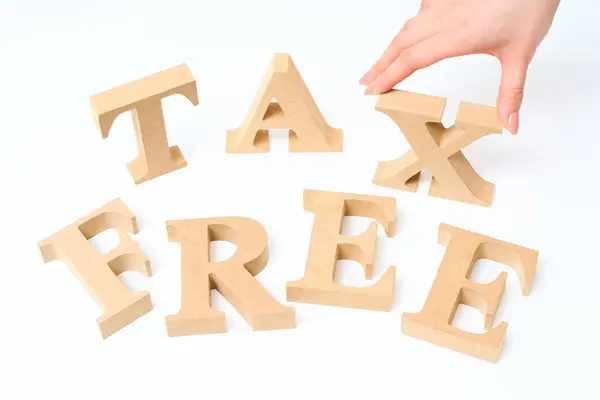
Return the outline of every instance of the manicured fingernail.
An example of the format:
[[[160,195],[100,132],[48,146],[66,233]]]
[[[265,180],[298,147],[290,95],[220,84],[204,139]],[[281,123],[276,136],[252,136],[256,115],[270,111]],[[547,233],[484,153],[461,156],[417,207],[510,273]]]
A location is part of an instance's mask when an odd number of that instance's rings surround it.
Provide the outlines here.
[[[508,119],[508,128],[510,132],[514,135],[518,134],[519,122],[519,113],[517,112],[513,112],[515,113],[511,113]]]

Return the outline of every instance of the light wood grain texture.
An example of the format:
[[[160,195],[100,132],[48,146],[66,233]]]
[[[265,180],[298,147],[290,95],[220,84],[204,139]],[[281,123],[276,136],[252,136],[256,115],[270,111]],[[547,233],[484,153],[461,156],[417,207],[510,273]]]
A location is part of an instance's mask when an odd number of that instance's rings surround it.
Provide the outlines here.
[[[379,163],[373,182],[377,185],[413,192],[417,189],[420,173],[423,169],[429,170],[433,176],[429,192],[432,196],[485,206],[491,206],[494,193],[494,185],[480,177],[460,150],[485,136],[502,132],[502,126],[498,120],[495,108],[471,103],[461,102],[454,126],[445,129],[440,120],[445,109],[446,99],[396,90],[380,95],[377,102],[376,110],[388,115],[398,126],[413,149],[395,160]]]
[[[279,304],[253,277],[265,268],[268,258],[267,234],[262,225],[258,222],[249,218],[237,217],[194,219],[166,221],[169,241],[181,243],[182,265],[182,284],[181,307],[179,313],[165,317],[169,336],[176,336],[227,332],[227,327],[224,313],[212,310],[210,302],[211,290],[215,289],[224,296],[227,300],[255,330],[289,329],[295,327],[295,309]],[[217,262],[209,262],[209,242],[220,240],[229,241],[237,246],[236,252],[228,260]]]
[[[402,317],[402,333],[491,362],[496,362],[500,354],[504,341],[508,324],[504,322],[493,328],[494,319],[504,291],[507,273],[503,272],[492,282],[488,284],[477,283],[469,279],[474,265],[478,259],[487,259],[502,263],[513,268],[517,273],[524,296],[529,295],[538,259],[538,252],[519,246],[445,224],[441,224],[439,231],[439,243],[447,246],[445,254],[423,308],[419,313],[404,313]],[[463,331],[451,325],[459,304],[464,304],[479,309],[484,316],[484,326],[487,332],[480,334]]]
[[[128,169],[136,184],[142,183],[186,166],[186,162],[178,146],[169,146],[167,139],[162,103],[162,99],[171,95],[180,94],[184,96],[194,105],[199,105],[196,82],[187,65],[183,64],[89,97],[90,104],[93,111],[94,119],[104,139],[108,137],[110,129],[117,117],[124,112],[132,111],[133,122],[136,135],[139,156],[127,165]]]
[[[60,260],[66,263],[74,275],[81,281],[88,292],[102,309],[104,313],[97,320],[102,337],[106,338],[153,309],[149,292],[129,292],[117,277],[120,273],[130,270],[137,271],[147,276],[152,275],[149,261],[128,233],[136,234],[138,230],[136,218],[129,208],[117,198],[38,243],[44,262]],[[106,255],[101,255],[88,240],[98,234],[110,228],[116,229],[119,235],[120,244]]]
[[[342,152],[343,131],[328,125],[319,109],[290,56],[286,54],[275,54],[255,98],[243,123],[240,127],[227,132],[227,143],[226,150],[230,153],[264,153],[269,151],[269,129],[289,129],[289,152]],[[275,98],[277,102],[270,102]]]
[[[369,287],[348,287],[337,284],[334,279],[337,260],[352,260],[361,264],[364,268],[366,279],[372,279],[373,271],[373,263],[376,247],[377,223],[373,221],[365,232],[356,236],[347,236],[340,233],[344,216],[359,216],[373,218],[381,224],[389,237],[393,236],[396,214],[396,203],[394,198],[308,190],[304,191],[304,209],[315,214],[305,273],[301,280],[287,283],[287,300],[291,301],[344,307],[386,311],[390,311],[395,285],[395,267],[391,266],[377,283]]]

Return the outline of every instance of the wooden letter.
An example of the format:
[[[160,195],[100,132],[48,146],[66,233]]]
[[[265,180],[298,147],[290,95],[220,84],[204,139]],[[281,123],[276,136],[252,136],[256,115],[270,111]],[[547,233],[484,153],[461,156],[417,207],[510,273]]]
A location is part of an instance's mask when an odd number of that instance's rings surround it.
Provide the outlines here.
[[[129,292],[116,276],[131,269],[151,277],[150,263],[134,241],[126,233],[137,234],[138,228],[135,216],[120,199],[116,199],[38,243],[44,262],[62,260],[82,282],[87,290],[103,311],[103,315],[96,320],[104,339],[152,310],[152,302],[148,292]],[[88,240],[101,232],[114,227],[118,231],[120,242],[118,246],[106,255],[100,254]]]
[[[505,288],[507,274],[503,272],[492,283],[484,284],[471,281],[469,277],[476,260],[487,259],[503,263],[513,268],[518,274],[523,294],[529,295],[539,252],[444,224],[440,224],[439,243],[447,246],[446,252],[422,311],[418,313],[404,313],[402,317],[402,331],[406,334],[457,351],[492,362],[497,361],[502,347],[508,325],[504,321],[492,329],[495,315]],[[451,326],[458,304],[464,304],[479,309],[484,315],[486,334],[477,334],[463,331]]]
[[[167,137],[161,99],[176,94],[184,95],[194,105],[198,105],[198,99],[196,82],[187,65],[183,64],[175,67],[106,91],[90,97],[90,101],[96,123],[101,131],[103,138],[107,138],[111,127],[116,118],[121,114],[131,110],[135,129],[139,153],[138,157],[127,165],[128,169],[136,184],[144,182],[186,166],[186,162],[178,146],[169,147]]]
[[[443,127],[441,120],[446,100],[441,98],[401,91],[394,90],[380,96],[377,101],[376,110],[384,113],[394,120],[412,147],[411,151],[392,161],[379,163],[373,182],[377,185],[413,192],[417,189],[420,171],[426,167],[433,175],[429,195],[490,207],[494,192],[494,185],[484,180],[477,174],[461,151],[466,146],[487,135],[502,132],[502,127],[497,119],[496,108],[461,102],[457,116],[455,125],[447,129]]]
[[[269,151],[269,129],[289,129],[289,152],[342,152],[343,132],[328,125],[303,80],[290,56],[286,54],[276,54],[273,58],[270,66],[245,120],[239,128],[227,132],[227,142],[226,151],[230,153],[263,153]],[[278,102],[270,102],[274,98]]]
[[[377,283],[369,287],[347,287],[339,285],[334,281],[336,262],[340,260],[352,260],[361,264],[364,268],[366,279],[372,279],[374,254],[376,249],[377,223],[373,221],[365,232],[356,236],[341,236],[340,232],[344,216],[359,216],[373,218],[381,224],[389,237],[393,236],[395,222],[396,206],[394,198],[305,190],[304,195],[304,209],[315,214],[305,274],[301,280],[287,283],[287,300],[291,301],[354,308],[390,311],[395,283],[395,267],[391,266]]]
[[[252,219],[239,217],[216,218],[167,221],[168,241],[180,242],[182,254],[182,283],[181,308],[179,313],[165,317],[169,336],[176,336],[227,332],[225,313],[213,311],[210,304],[211,290],[215,289],[225,297],[255,330],[287,329],[295,327],[295,309],[279,304],[253,277],[265,268],[268,259],[267,234],[261,224]],[[209,261],[209,242],[219,240],[230,241],[238,247],[235,253],[229,260],[213,263]]]

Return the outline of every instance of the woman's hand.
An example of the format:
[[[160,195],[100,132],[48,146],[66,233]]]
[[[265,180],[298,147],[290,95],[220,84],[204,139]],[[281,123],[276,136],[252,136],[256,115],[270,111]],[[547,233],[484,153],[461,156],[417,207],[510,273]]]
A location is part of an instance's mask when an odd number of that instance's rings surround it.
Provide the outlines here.
[[[363,77],[359,83],[367,85],[366,94],[380,94],[388,91],[416,71],[448,58],[471,54],[489,54],[498,58],[502,66],[502,77],[497,102],[498,117],[505,127],[514,134],[518,132],[520,110],[528,67],[539,45],[548,32],[559,4],[561,0],[423,0],[419,13],[406,23],[374,66]]]

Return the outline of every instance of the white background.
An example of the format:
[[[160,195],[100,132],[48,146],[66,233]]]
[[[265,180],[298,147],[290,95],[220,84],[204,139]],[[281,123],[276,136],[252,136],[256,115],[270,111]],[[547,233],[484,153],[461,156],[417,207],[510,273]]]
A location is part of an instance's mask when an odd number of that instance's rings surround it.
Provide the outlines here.
[[[245,397],[271,399],[341,398],[416,399],[587,398],[597,398],[599,243],[598,195],[600,107],[600,6],[593,0],[563,1],[552,30],[531,66],[518,138],[507,133],[484,138],[464,151],[481,176],[497,185],[493,207],[487,208],[427,197],[428,174],[416,194],[377,187],[371,181],[378,161],[393,159],[409,148],[392,119],[374,110],[375,98],[366,98],[358,81],[401,26],[419,8],[416,0],[352,2],[298,1],[104,1],[100,2],[3,0],[0,9],[0,185],[1,189],[0,288],[0,399],[31,399],[160,398],[184,399]],[[227,313],[228,334],[168,338],[163,317],[178,311],[180,291],[180,246],[166,241],[166,219],[245,215],[261,222],[269,234],[270,261],[257,278],[278,301],[296,308],[298,326],[294,330],[254,332],[220,295],[213,295],[215,307]],[[441,221],[541,251],[531,296],[522,297],[515,272],[487,260],[477,264],[474,279],[488,283],[504,270],[509,271],[508,287],[496,320],[510,323],[501,359],[492,364],[402,335],[401,313],[420,311],[445,250],[436,241]],[[397,285],[392,312],[373,312],[285,302],[285,283],[303,275],[313,216],[303,210],[302,191],[307,188],[397,197],[398,233],[390,240],[379,227],[376,280],[389,265],[397,265]],[[129,271],[120,277],[131,290],[150,290],[155,310],[102,342],[95,321],[101,311],[62,262],[43,263],[35,243],[116,197],[121,197],[137,216],[142,231],[135,238],[152,262],[152,279]],[[285,133],[272,134],[271,153],[260,155],[225,154],[225,131],[240,126],[273,53],[289,52],[330,125],[344,129],[344,153],[316,154],[288,153]],[[178,144],[190,166],[136,187],[124,166],[138,153],[129,113],[118,118],[107,140],[101,140],[87,103],[90,95],[184,62],[189,65],[197,80],[201,105],[194,107],[180,95],[163,100],[170,145]],[[451,125],[460,99],[494,106],[501,71],[495,58],[472,56],[442,62],[409,78],[400,88],[449,98],[444,122]],[[342,262],[335,279],[342,284],[367,285],[358,263]],[[481,333],[483,317],[472,309],[461,307],[454,325]],[[369,221],[353,218],[343,230],[358,234]],[[116,235],[110,231],[93,241],[105,249],[114,243]]]

